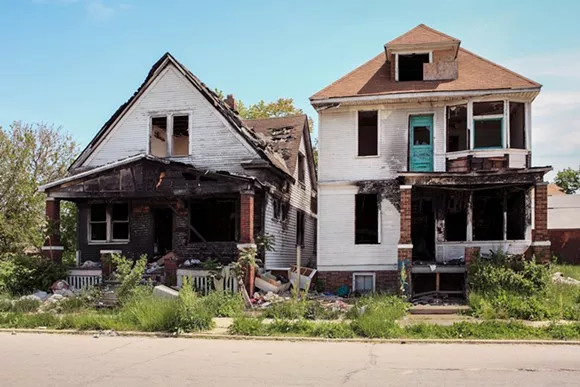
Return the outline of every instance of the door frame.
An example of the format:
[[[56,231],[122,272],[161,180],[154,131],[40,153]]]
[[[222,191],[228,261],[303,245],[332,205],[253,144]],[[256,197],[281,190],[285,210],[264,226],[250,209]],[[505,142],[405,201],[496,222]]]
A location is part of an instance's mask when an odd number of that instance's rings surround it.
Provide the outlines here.
[[[436,149],[435,145],[437,140],[436,131],[437,113],[434,109],[430,111],[425,111],[409,112],[407,115],[407,150],[408,154],[407,161],[407,171],[411,172],[411,148],[413,144],[411,142],[411,118],[415,116],[432,116],[431,145],[432,143],[432,171],[436,171],[435,161]]]

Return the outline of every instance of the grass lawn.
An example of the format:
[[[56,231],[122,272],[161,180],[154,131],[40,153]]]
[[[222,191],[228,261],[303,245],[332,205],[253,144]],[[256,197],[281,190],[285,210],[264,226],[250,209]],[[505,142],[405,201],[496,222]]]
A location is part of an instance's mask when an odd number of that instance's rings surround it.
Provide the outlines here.
[[[553,272],[562,272],[566,277],[570,277],[575,279],[580,280],[580,265],[558,264],[557,265],[553,265]]]

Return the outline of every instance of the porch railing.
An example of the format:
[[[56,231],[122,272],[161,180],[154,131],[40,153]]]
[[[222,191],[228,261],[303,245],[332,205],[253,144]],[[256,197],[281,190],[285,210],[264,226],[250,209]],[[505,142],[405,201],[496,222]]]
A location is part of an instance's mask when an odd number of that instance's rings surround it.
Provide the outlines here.
[[[209,271],[187,268],[181,268],[177,269],[176,280],[177,278],[177,287],[181,288],[183,285],[185,277],[189,277],[195,290],[205,295],[216,290],[234,293],[238,291],[238,282],[236,276],[231,273],[229,267],[225,267],[223,271],[223,278],[218,281],[214,281]]]
[[[102,269],[71,269],[68,274],[67,279],[68,284],[74,289],[83,290],[99,285],[102,281]]]

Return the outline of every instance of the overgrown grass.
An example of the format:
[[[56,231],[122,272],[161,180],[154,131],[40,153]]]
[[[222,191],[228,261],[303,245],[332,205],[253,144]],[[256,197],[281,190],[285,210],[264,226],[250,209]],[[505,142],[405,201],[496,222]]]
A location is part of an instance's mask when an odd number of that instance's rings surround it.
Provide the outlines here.
[[[383,297],[367,298],[361,299],[353,309],[351,316],[355,317],[351,325],[354,332],[359,336],[373,338],[387,338],[396,337],[401,334],[401,329],[395,321],[404,316],[409,305],[397,296],[383,296]]]
[[[560,264],[556,264],[552,266],[553,270],[551,271],[555,272],[559,272],[563,273],[564,276],[573,278],[579,280],[580,280],[580,265]]]
[[[204,308],[208,310],[211,315],[215,317],[235,317],[240,315],[244,309],[244,301],[240,293],[233,294],[224,292],[213,292],[199,299]]]
[[[287,300],[289,301],[280,302],[272,305],[263,312],[263,317],[278,319],[302,319],[302,318],[310,320],[332,320],[340,318],[341,314],[338,310],[331,310],[324,307],[316,300]]]

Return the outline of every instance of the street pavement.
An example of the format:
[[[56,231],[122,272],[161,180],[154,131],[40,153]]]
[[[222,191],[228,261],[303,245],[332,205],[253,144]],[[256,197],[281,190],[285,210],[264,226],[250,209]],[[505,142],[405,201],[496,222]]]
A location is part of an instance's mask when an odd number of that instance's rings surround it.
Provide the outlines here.
[[[305,342],[189,339],[184,338],[98,337],[80,335],[0,333],[0,387],[51,386],[204,386],[269,386],[543,386],[580,386],[580,346],[563,345],[465,344],[380,344],[344,342]]]

